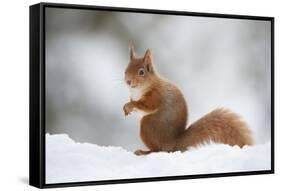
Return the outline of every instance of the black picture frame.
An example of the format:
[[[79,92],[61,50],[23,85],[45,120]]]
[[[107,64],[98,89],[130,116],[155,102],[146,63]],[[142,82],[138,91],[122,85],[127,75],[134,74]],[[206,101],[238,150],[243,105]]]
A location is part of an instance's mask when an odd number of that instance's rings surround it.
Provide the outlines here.
[[[30,152],[29,157],[29,184],[39,188],[48,188],[74,186],[96,185],[105,184],[128,183],[154,181],[160,181],[184,179],[207,178],[216,177],[239,176],[249,175],[268,174],[274,173],[274,17],[267,17],[243,15],[217,14],[211,13],[203,13],[178,11],[160,10],[111,7],[80,5],[66,4],[44,3],[40,3],[31,6],[29,11],[30,15],[30,94],[30,133],[29,148]],[[45,179],[45,98],[45,19],[45,10],[47,7],[79,9],[84,10],[114,11],[121,12],[147,13],[171,15],[196,16],[205,17],[240,19],[271,21],[271,169],[267,170],[243,172],[231,172],[225,173],[205,174],[178,176],[143,178],[126,179],[116,180],[108,180],[96,181],[78,182],[64,183],[46,184]]]

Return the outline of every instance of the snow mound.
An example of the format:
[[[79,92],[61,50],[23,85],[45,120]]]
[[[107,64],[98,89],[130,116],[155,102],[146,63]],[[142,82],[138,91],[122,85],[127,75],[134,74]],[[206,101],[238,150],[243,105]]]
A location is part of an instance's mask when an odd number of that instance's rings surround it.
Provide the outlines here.
[[[120,147],[102,146],[86,143],[79,143],[75,142],[66,135],[62,134],[58,135],[52,135],[46,134],[46,183],[78,182],[85,181],[136,178],[184,175],[217,173],[265,170],[270,169],[270,143],[262,144],[249,147],[240,148],[236,146],[232,147],[227,145],[219,144],[214,144],[208,145],[182,153],[181,152],[169,153],[164,152],[151,154],[146,156],[137,156],[132,153]]]

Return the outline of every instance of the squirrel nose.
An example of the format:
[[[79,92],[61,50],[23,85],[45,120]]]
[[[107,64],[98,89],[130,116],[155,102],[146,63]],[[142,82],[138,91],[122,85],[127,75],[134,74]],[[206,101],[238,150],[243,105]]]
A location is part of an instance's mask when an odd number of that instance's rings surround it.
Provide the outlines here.
[[[131,82],[132,81],[128,80],[126,81],[129,86],[131,83]]]

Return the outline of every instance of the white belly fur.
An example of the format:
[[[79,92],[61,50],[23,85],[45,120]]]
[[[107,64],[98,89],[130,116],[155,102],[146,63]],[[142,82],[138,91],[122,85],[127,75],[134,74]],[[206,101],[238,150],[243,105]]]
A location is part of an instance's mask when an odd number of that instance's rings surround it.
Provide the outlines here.
[[[141,88],[130,88],[131,98],[133,101],[137,101],[140,100],[144,92],[143,91]],[[136,109],[133,110],[138,113],[139,117],[141,118],[151,113],[152,112],[146,112]]]
[[[133,101],[137,101],[141,98],[143,94],[143,90],[140,88],[130,88],[131,98]]]

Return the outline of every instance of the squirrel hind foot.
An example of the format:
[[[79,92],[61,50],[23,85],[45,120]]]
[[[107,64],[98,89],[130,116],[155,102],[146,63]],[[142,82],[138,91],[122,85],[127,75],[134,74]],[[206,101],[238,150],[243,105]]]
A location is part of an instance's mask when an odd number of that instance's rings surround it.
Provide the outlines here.
[[[145,155],[147,155],[151,153],[152,151],[149,150],[147,151],[139,149],[135,151],[134,154],[138,156]]]

